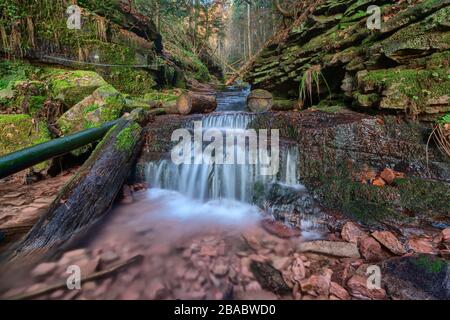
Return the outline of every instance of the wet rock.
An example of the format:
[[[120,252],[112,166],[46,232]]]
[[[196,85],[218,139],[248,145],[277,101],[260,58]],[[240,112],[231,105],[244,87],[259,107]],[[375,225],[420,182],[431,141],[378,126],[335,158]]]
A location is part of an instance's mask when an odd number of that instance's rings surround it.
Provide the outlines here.
[[[389,168],[385,168],[380,174],[380,177],[388,184],[392,184],[396,177],[395,171]]]
[[[298,245],[297,249],[302,252],[310,252],[321,253],[335,256],[340,257],[350,257],[359,258],[360,256],[358,249],[356,244],[352,243],[344,242],[340,242],[324,241],[321,240],[317,241],[305,242]]]
[[[57,263],[53,262],[50,262],[46,263],[42,263],[37,266],[33,269],[31,273],[33,277],[38,278],[44,278],[50,276],[57,268]]]
[[[113,251],[109,250],[101,254],[100,258],[102,262],[102,263],[109,264],[118,260],[119,258],[118,254]]]
[[[272,258],[272,265],[277,269],[281,271],[285,269],[289,266],[291,259],[292,258],[286,257],[277,257],[279,256]]]
[[[276,269],[269,264],[256,261],[251,261],[250,265],[250,269],[253,274],[263,289],[279,294],[287,294],[291,291],[289,287],[285,282],[281,273]]]
[[[435,247],[434,243],[430,240],[423,238],[413,238],[408,240],[408,247],[416,253],[433,254],[437,254],[437,250]]]
[[[433,255],[419,254],[414,255],[389,259],[383,262],[381,268],[383,277],[382,280],[386,287],[390,295],[400,299],[409,299],[413,298],[430,299],[450,299],[450,271],[449,262],[444,259],[439,258]]]
[[[305,267],[303,262],[300,258],[296,258],[293,262],[290,268],[290,269],[292,273],[292,279],[294,282],[298,282],[305,278],[306,276],[306,272]]]
[[[332,270],[328,269],[323,269],[319,274],[315,274],[306,279],[300,280],[300,284],[302,292],[315,296],[328,296],[329,294],[330,286],[331,282]]]
[[[200,256],[208,256],[212,257],[217,256],[217,249],[215,247],[207,245],[205,245],[201,247],[200,252]]]
[[[366,237],[360,241],[359,247],[361,254],[364,258],[365,260],[370,261],[379,261],[383,259],[384,257],[380,243],[375,240],[374,238],[370,237]]]
[[[382,300],[386,298],[386,293],[384,289],[380,288],[373,288],[369,289],[367,285],[368,282],[366,277],[358,274],[356,274],[349,279],[347,283],[347,287],[348,287],[352,296],[358,299],[367,300]]]
[[[388,231],[376,231],[372,233],[372,237],[374,238],[393,253],[397,255],[402,255],[406,253],[406,251],[404,247],[394,234]]]
[[[352,222],[347,222],[343,227],[341,233],[341,235],[342,239],[348,242],[354,243],[358,243],[359,239],[363,238],[367,236],[365,232],[360,229],[360,227],[356,224]]]
[[[442,241],[446,242],[450,242],[450,228],[445,228],[447,229],[442,230]]]
[[[212,270],[215,275],[220,277],[224,276],[228,273],[229,269],[228,264],[224,261],[220,260],[216,262]]]
[[[350,298],[350,296],[346,289],[339,285],[338,283],[331,281],[330,286],[330,294],[335,296],[336,297],[340,300],[349,300]]]
[[[261,225],[263,228],[265,230],[270,234],[274,235],[280,238],[287,238],[296,237],[300,236],[301,233],[299,229],[293,228],[290,227],[281,222],[273,220],[274,219],[265,219],[261,221]]]

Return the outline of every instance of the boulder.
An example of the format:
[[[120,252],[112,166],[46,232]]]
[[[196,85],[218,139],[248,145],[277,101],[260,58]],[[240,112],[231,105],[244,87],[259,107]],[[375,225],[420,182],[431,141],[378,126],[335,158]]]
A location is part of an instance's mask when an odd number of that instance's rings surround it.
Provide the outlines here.
[[[279,221],[274,220],[270,218],[266,218],[261,221],[261,225],[267,232],[280,238],[289,238],[296,237],[300,236],[301,233],[299,229],[290,227]]]
[[[386,291],[382,288],[373,288],[369,289],[367,285],[368,282],[367,277],[359,274],[355,274],[348,280],[347,285],[351,295],[357,299],[368,300],[384,300],[386,297]]]
[[[360,251],[365,260],[370,261],[379,261],[383,259],[384,257],[380,243],[375,240],[374,238],[370,237],[366,237],[360,241],[359,246]]]
[[[352,222],[346,222],[341,231],[341,235],[342,239],[348,242],[349,242],[357,244],[360,239],[363,238],[367,237],[367,234],[363,231],[362,231],[358,225]]]
[[[107,82],[99,75],[95,72],[91,71],[75,70],[76,71],[66,70],[61,70],[57,69],[50,73],[48,81],[52,96],[55,99],[61,100],[69,108],[80,102],[86,97],[92,94],[99,87],[107,85]]]
[[[69,134],[86,129],[99,126],[104,123],[116,119],[120,117],[125,103],[123,96],[113,87],[108,84],[97,89],[90,95],[86,97],[66,112],[58,119],[57,124],[63,134]]]
[[[302,292],[314,296],[324,296],[328,297],[330,292],[331,278],[333,272],[329,269],[325,269],[318,273],[313,275],[306,279],[300,281],[300,285]]]

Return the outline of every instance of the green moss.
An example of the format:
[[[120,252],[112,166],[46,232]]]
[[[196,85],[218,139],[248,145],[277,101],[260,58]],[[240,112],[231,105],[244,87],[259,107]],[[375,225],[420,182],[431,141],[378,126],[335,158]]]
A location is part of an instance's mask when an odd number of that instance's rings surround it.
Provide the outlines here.
[[[99,107],[99,105],[97,104],[94,104],[90,105],[83,109],[83,114],[85,115],[89,113],[98,109]]]
[[[450,90],[450,80],[448,77],[449,70],[444,68],[440,69],[419,70],[395,68],[393,69],[387,69],[370,71],[362,80],[366,87],[370,87],[374,88],[379,92],[389,88],[404,95],[412,101],[420,108],[426,107],[428,99],[441,97],[449,94]]]
[[[32,118],[28,115],[22,114],[16,114],[12,115],[0,115],[0,156],[14,152],[33,145],[42,143],[50,140],[50,134],[46,126],[43,122],[34,122]],[[48,166],[49,162],[47,161],[33,167],[37,170],[41,170]]]
[[[137,139],[137,137],[141,129],[141,128],[138,123],[134,123],[134,124],[124,129],[117,135],[117,139],[115,143],[115,148],[120,151],[124,151],[128,150],[133,147]]]

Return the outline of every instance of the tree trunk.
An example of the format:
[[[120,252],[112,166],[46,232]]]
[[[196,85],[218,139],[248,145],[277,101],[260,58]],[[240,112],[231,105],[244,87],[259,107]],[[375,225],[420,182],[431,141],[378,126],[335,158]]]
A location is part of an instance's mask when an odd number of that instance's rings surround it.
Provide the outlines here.
[[[3,178],[52,158],[62,155],[100,139],[109,131],[117,121],[113,121],[107,123],[100,127],[86,130],[64,137],[56,139],[20,150],[0,158],[0,178]]]
[[[250,5],[251,4],[247,3],[247,27],[248,45],[248,55],[249,61],[252,57],[252,47],[251,30],[251,18],[250,9],[251,11]]]
[[[21,243],[14,248],[10,259],[16,258],[35,253],[39,255],[46,252],[50,249],[62,244],[85,231],[108,212],[128,175],[140,148],[140,137],[142,129],[131,117],[123,117],[117,123],[107,134],[89,158],[59,194],[47,211],[34,226]]]
[[[183,115],[187,115],[193,113],[208,113],[214,111],[217,107],[217,101],[215,95],[197,94],[199,93],[188,92],[190,93],[185,93],[180,96],[177,101],[177,105],[178,113]]]

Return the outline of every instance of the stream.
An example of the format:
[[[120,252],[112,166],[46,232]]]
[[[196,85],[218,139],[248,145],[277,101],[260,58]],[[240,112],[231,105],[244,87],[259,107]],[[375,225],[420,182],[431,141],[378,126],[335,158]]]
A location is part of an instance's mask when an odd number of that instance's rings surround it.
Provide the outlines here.
[[[312,201],[298,177],[298,149],[291,144],[280,144],[280,170],[276,176],[261,175],[259,164],[220,165],[216,164],[189,164],[175,165],[169,158],[146,163],[146,179],[150,188],[133,194],[134,201],[129,204],[118,204],[103,222],[80,243],[77,250],[64,254],[46,279],[46,283],[59,280],[69,265],[80,265],[83,272],[88,273],[136,255],[141,255],[145,258],[141,264],[132,266],[112,277],[100,281],[82,282],[82,290],[68,292],[59,289],[46,297],[52,299],[225,299],[277,298],[272,293],[263,290],[250,270],[250,261],[269,262],[281,270],[288,267],[290,258],[299,242],[305,240],[325,238],[326,232],[320,211],[312,206]],[[218,130],[245,130],[252,119],[252,114],[245,112],[247,89],[231,89],[218,93],[218,110],[201,118],[204,130],[214,128]],[[289,225],[301,228],[300,236],[286,239],[269,234],[261,226],[261,220],[268,217],[275,217]],[[285,194],[294,194],[295,203],[265,203],[257,200],[256,191],[258,186],[274,186]],[[309,203],[309,214],[291,213],[300,204]],[[236,152],[246,152],[236,146]],[[36,280],[28,278],[24,283]],[[42,284],[38,282],[33,289]]]

